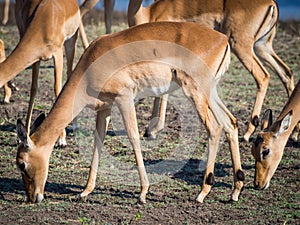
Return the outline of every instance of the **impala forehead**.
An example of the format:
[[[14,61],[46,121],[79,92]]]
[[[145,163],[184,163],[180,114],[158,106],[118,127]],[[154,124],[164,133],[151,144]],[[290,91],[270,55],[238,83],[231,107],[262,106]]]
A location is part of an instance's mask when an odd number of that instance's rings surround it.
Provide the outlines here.
[[[255,147],[257,148],[268,145],[272,142],[272,136],[271,132],[265,132],[258,134],[258,135],[254,143]]]
[[[263,132],[258,134],[253,144],[252,149],[252,154],[256,161],[261,161],[261,152],[265,150],[266,148],[270,148],[270,134],[266,133],[267,132]]]

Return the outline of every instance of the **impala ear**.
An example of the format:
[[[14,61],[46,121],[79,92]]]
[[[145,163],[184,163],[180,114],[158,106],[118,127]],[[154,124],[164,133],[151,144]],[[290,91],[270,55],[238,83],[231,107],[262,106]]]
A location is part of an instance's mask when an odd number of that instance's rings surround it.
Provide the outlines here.
[[[41,113],[36,119],[32,125],[30,129],[30,135],[32,135],[38,128],[44,120],[45,118],[45,114],[43,113]]]
[[[33,149],[34,145],[32,141],[28,135],[26,129],[24,125],[20,119],[18,119],[17,122],[17,134],[19,139],[24,145],[27,150],[29,150]]]
[[[273,121],[272,111],[271,109],[267,109],[264,113],[262,117],[261,125],[261,129],[262,131],[269,128],[272,125]]]
[[[291,124],[292,116],[293,112],[292,111],[292,109],[279,123],[276,128],[277,132],[275,134],[276,137],[278,137],[282,134],[288,130]]]

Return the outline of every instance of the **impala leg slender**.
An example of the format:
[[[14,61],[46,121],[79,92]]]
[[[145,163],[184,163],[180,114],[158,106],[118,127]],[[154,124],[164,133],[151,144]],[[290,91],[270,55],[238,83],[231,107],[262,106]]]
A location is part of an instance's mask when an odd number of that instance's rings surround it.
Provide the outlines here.
[[[34,100],[37,92],[38,86],[38,77],[40,65],[40,62],[38,61],[32,65],[32,81],[30,93],[30,99],[27,114],[26,120],[26,124],[27,132],[30,133],[30,126],[32,115],[34,104]]]
[[[67,63],[67,75],[68,79],[69,79],[73,71],[73,63],[76,50],[76,43],[78,36],[78,31],[68,40],[66,40],[64,44],[65,48],[66,57]],[[77,121],[77,116],[72,122],[73,131],[76,131],[79,127]]]
[[[133,100],[135,98],[128,96],[124,95],[124,97],[119,99],[117,102],[118,107],[122,115],[123,120],[126,131],[127,129],[127,134],[134,151],[137,167],[140,180],[141,187],[141,191],[140,195],[139,200],[142,203],[146,203],[146,195],[148,191],[149,187],[149,183],[144,164],[142,155],[138,129],[137,124],[136,116],[136,112]]]
[[[86,185],[84,191],[80,194],[80,198],[84,198],[94,190],[96,181],[97,174],[99,163],[99,158],[103,147],[103,143],[107,130],[108,125],[110,120],[110,115],[111,111],[109,108],[108,110],[104,110],[97,112],[96,125],[96,129],[94,137],[94,145],[93,156],[89,172],[89,177]]]
[[[153,109],[151,122],[147,128],[144,136],[149,138],[152,139],[156,139],[158,133],[162,130],[163,130],[165,122],[166,112],[168,98],[168,94],[167,94],[160,97],[155,97],[155,99],[153,105]]]
[[[115,0],[104,0],[104,8],[105,8],[104,12],[105,20],[106,34],[110,34],[112,32],[111,28],[112,24],[112,15],[115,3]]]

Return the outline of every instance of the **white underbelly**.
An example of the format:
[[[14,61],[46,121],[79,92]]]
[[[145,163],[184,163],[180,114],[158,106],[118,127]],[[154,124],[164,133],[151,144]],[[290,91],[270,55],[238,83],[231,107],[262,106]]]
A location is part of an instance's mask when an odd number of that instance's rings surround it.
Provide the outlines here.
[[[162,96],[162,95],[170,93],[178,89],[179,87],[179,86],[176,82],[172,82],[166,85],[163,85],[150,87],[146,87],[141,90],[137,93],[136,98],[143,98],[151,96],[156,96],[154,97]]]

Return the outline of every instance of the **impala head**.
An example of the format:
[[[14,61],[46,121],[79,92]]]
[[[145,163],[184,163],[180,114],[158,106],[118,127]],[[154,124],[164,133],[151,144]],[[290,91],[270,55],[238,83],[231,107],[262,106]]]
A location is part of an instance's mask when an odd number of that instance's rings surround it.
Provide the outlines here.
[[[43,200],[44,188],[46,182],[48,171],[49,157],[47,157],[47,154],[43,154],[47,147],[37,147],[34,142],[31,138],[27,133],[26,129],[21,120],[17,120],[17,129],[18,137],[20,141],[17,151],[16,162],[17,166],[21,173],[25,188],[27,197],[27,201],[33,202],[40,202]],[[38,118],[35,122],[32,132],[34,132],[39,124],[41,123],[45,116],[43,115]]]
[[[258,135],[252,147],[252,154],[255,159],[255,173],[254,186],[260,190],[264,190],[269,187],[270,181],[276,170],[279,164],[282,157],[284,148],[289,135],[290,134],[286,131],[290,128],[292,116],[292,111],[286,114],[281,120],[277,120],[274,124],[271,125],[272,121],[271,122],[272,113],[268,109],[263,117],[263,126],[264,130],[260,133]]]

